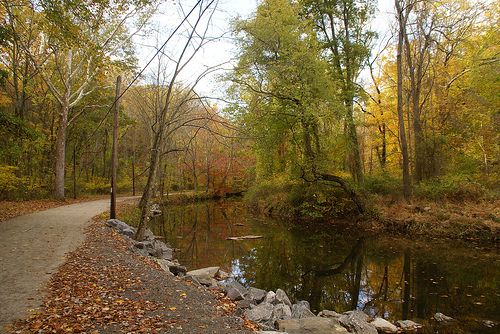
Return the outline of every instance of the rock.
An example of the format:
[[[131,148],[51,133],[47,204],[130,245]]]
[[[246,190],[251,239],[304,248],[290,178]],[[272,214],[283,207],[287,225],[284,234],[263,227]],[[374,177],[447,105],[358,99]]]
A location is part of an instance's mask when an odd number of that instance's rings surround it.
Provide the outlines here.
[[[173,258],[173,250],[169,247],[163,242],[162,241],[154,240],[153,243],[153,249],[150,253],[151,256],[161,259],[172,260]]]
[[[315,317],[307,317],[309,318],[278,320],[278,327],[280,332],[286,332],[290,334],[348,334],[348,331],[343,327],[340,324],[336,319],[329,318]]]
[[[483,320],[482,322],[483,326],[490,328],[492,328],[496,326],[497,324],[496,322],[489,320]]]
[[[178,265],[172,265],[174,266],[169,266],[169,270],[176,276],[183,276],[186,274],[187,270],[188,269],[184,266]]]
[[[189,271],[185,274],[187,275],[199,278],[202,277],[210,279],[210,278],[214,278],[219,270],[219,267],[206,267],[208,268],[203,268],[195,270]]]
[[[310,317],[315,317],[315,315],[310,311],[310,307],[309,302],[305,301],[300,301],[295,304],[293,304],[291,309],[292,311],[292,318],[296,319],[300,319]]]
[[[134,227],[132,227],[125,223],[117,219],[110,219],[105,223],[109,226],[115,229],[121,234],[125,235],[131,238],[135,236],[136,230]]]
[[[268,291],[266,295],[263,302],[271,304],[275,303],[276,298],[276,294],[272,291]]]
[[[202,276],[203,277],[197,277],[199,283],[204,286],[209,287],[213,287],[217,286],[217,281],[213,278],[206,277]]]
[[[252,300],[246,299],[242,299],[244,300],[238,300],[236,303],[237,308],[244,309],[250,308],[250,307],[255,305],[255,302]]]
[[[275,298],[277,303],[282,303],[291,307],[292,305],[288,297],[285,292],[281,289],[277,289],[275,294]]]
[[[238,282],[233,280],[233,281],[226,283],[224,288],[226,292],[227,297],[232,300],[235,301],[241,300],[245,299],[245,295],[247,294],[247,289],[242,285]]]
[[[158,204],[154,204],[151,206],[150,213],[150,217],[154,217],[162,215],[162,210],[161,212],[160,205]]]
[[[173,274],[170,270],[170,268],[168,264],[171,262],[167,260],[157,259],[155,259],[155,260],[164,272],[165,271],[169,276],[173,276]]]
[[[370,323],[372,325],[376,328],[378,332],[383,333],[397,333],[398,329],[397,327],[388,321],[382,318],[376,316],[375,320]]]
[[[264,290],[256,288],[250,287],[246,296],[246,298],[252,300],[256,302],[254,303],[259,303],[263,301],[266,296],[267,292]]]
[[[320,312],[319,312],[317,316],[321,317],[332,318],[337,318],[341,316],[342,315],[334,311],[328,310],[324,310]]]
[[[221,280],[225,280],[231,277],[230,276],[230,275],[224,271],[223,271],[219,269],[219,270],[216,276],[216,279]]]
[[[431,211],[432,208],[429,206],[427,206],[422,209],[426,212]]]
[[[202,286],[197,277],[189,275],[186,275],[182,278],[187,281],[191,281],[195,286]]]
[[[250,309],[247,309],[244,313],[245,317],[250,320],[257,323],[262,324],[267,324],[271,321],[274,308],[272,304],[265,302],[262,303]]]
[[[368,315],[361,311],[355,310],[356,311],[351,311],[343,313],[338,319],[342,325],[348,329],[350,333],[363,334],[378,334],[376,327],[367,322],[371,319]]]
[[[281,304],[274,305],[273,314],[272,316],[273,324],[278,320],[286,319],[290,319],[291,317],[291,310],[289,306],[285,304]]]
[[[451,317],[447,316],[442,313],[438,312],[439,313],[435,313],[434,316],[433,316],[436,321],[439,322],[443,323],[452,321],[455,320]]]
[[[164,242],[153,239],[149,239],[142,241],[135,243],[135,247],[141,250],[140,254],[147,256],[152,256],[156,258],[168,260],[172,260],[173,256],[173,250],[167,246]]]
[[[155,237],[153,233],[150,229],[146,229],[144,233],[144,240],[142,241],[147,240],[155,240]]]
[[[410,320],[400,320],[396,322],[396,325],[405,331],[415,331],[423,326]]]

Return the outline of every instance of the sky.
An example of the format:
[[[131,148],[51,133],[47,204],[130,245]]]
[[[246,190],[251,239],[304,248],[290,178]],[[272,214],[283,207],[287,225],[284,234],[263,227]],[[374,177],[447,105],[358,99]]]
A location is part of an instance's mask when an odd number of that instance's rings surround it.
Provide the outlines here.
[[[259,0],[220,0],[216,11],[213,16],[208,35],[214,37],[220,37],[204,46],[180,75],[180,80],[186,84],[191,84],[208,67],[230,61],[236,54],[236,46],[229,33],[232,20],[237,17],[244,18],[250,17],[256,10]],[[139,65],[143,67],[152,58],[156,51],[155,45],[161,45],[179,22],[181,16],[180,5],[179,1],[170,1],[160,7],[160,13],[155,16],[149,29],[145,31],[141,37],[135,39],[139,58]],[[392,21],[393,13],[393,0],[378,0],[377,11],[371,26],[381,37],[386,36],[390,28],[388,23]],[[203,96],[223,96],[224,85],[216,78],[225,71],[221,70],[204,77],[197,85],[197,90]],[[166,45],[165,53],[172,57],[178,55],[185,40],[183,35],[175,37]],[[152,77],[158,68],[158,62],[154,61],[145,72],[148,77]],[[188,11],[196,1],[192,0],[181,1],[184,11]],[[165,68],[173,70],[173,63],[163,56],[163,61]],[[226,64],[221,68],[229,69],[231,64]],[[194,24],[194,19],[189,21]]]

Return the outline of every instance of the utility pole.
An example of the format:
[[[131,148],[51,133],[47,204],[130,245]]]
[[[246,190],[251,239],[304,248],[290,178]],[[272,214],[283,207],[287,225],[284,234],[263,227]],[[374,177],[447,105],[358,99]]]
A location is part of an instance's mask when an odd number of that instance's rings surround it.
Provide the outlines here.
[[[116,83],[115,102],[113,110],[113,133],[112,156],[111,179],[111,194],[110,215],[110,219],[116,219],[116,201],[117,185],[117,181],[118,149],[118,118],[120,102],[121,86],[121,78],[120,74],[117,78]]]

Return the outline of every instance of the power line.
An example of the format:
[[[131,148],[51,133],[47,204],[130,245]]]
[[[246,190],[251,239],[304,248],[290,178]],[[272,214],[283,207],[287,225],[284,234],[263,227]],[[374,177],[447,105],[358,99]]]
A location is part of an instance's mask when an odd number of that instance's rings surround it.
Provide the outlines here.
[[[175,34],[187,20],[188,18],[200,4],[204,0],[198,0],[196,3],[173,31],[170,35],[156,52],[146,64],[138,73],[133,79],[121,93],[113,102],[109,108],[105,115],[89,138],[92,138],[97,132],[117,102],[128,90],[137,80],[144,72],[147,68],[153,61]]]

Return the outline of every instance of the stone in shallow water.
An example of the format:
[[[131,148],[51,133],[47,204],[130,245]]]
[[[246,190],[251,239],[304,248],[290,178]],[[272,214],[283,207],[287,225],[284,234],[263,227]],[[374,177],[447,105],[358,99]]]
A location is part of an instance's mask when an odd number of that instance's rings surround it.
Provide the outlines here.
[[[348,334],[348,332],[336,319],[317,317],[307,317],[309,318],[296,319],[278,320],[278,327],[281,332],[286,332],[290,334]]]
[[[396,322],[396,325],[405,331],[414,331],[423,326],[410,320],[400,320]]]
[[[397,333],[398,329],[397,327],[388,321],[382,318],[378,317],[376,319],[369,324],[373,325],[379,332],[384,333]]]
[[[348,329],[351,333],[362,334],[378,334],[376,327],[368,323],[370,317],[362,311],[356,310],[354,311],[350,311],[344,313],[338,318],[341,324]]]
[[[493,321],[489,320],[483,320],[482,323],[485,327],[492,328],[496,326],[498,324]]]
[[[445,315],[442,313],[438,312],[433,315],[434,319],[438,322],[443,322],[441,323],[449,322],[454,320],[453,318]]]

